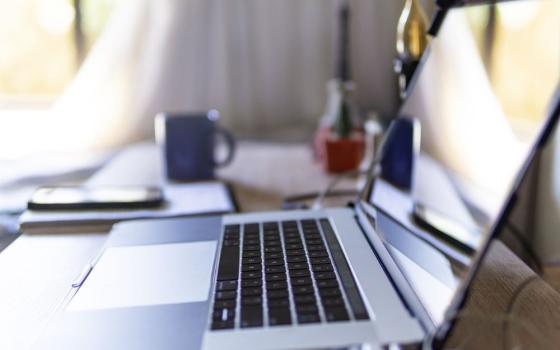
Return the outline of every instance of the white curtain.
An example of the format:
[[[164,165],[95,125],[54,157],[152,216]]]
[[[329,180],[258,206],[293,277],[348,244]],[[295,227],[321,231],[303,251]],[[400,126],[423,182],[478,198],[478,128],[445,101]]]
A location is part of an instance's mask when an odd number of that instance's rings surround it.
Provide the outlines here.
[[[116,145],[153,136],[153,116],[160,111],[191,111],[217,108],[222,112],[224,125],[246,134],[264,134],[287,126],[314,125],[322,113],[326,97],[325,84],[332,77],[336,36],[336,0],[121,0],[105,31],[88,56],[75,80],[53,108],[53,120],[70,135],[67,144],[79,144],[84,147]],[[357,101],[363,109],[373,109],[386,114],[394,113],[397,105],[395,80],[391,67],[394,54],[396,22],[404,1],[384,0],[352,0],[352,59]]]

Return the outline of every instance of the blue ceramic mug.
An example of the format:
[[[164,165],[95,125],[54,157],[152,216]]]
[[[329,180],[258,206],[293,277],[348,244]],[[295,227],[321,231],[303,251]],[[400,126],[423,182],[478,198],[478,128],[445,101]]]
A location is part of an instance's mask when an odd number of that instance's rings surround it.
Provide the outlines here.
[[[217,125],[219,114],[216,110],[200,113],[161,113],[157,115],[155,120],[156,140],[162,151],[163,168],[167,179],[179,181],[190,180],[202,180],[214,178],[214,172],[217,167],[223,167],[231,162],[235,153],[235,141],[232,135],[226,130]],[[224,143],[227,150],[226,156],[220,160],[216,160],[216,146],[219,141]]]

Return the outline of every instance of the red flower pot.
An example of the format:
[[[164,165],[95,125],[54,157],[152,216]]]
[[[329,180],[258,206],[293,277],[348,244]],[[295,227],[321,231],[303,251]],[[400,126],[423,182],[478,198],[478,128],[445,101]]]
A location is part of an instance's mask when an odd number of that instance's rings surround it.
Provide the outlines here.
[[[365,148],[365,139],[363,133],[359,132],[354,132],[349,138],[339,138],[332,134],[325,140],[325,156],[324,163],[326,171],[330,173],[339,173],[358,169],[359,166],[364,156]]]

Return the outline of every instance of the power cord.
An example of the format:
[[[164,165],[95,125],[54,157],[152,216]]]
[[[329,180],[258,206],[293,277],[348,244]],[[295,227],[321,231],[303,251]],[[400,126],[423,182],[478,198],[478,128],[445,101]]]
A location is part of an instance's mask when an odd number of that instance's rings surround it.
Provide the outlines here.
[[[344,173],[335,177],[328,185],[323,191],[319,192],[311,208],[311,209],[316,210],[322,208],[322,203],[326,197],[330,196],[331,193],[336,186],[343,180],[349,177],[361,176],[368,173],[368,170],[355,170],[357,171],[352,171]]]

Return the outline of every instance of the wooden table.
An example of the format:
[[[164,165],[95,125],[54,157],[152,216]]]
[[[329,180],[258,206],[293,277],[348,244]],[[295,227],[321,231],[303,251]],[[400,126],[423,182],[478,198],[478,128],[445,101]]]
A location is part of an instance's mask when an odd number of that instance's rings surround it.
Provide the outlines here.
[[[36,235],[23,234],[0,255],[0,349],[24,349],[29,346],[47,323],[52,313],[72,282],[103,244],[108,233]],[[241,143],[234,163],[219,173],[221,178],[232,183],[242,211],[278,210],[284,196],[321,190],[331,179],[322,172],[320,165],[314,162],[309,148],[304,145],[253,143]],[[518,284],[534,274],[503,245],[498,245],[476,282],[473,294],[467,311],[478,316],[469,320],[491,319],[493,314],[500,314],[507,306],[506,301]],[[559,313],[560,299],[554,289],[541,279],[536,279],[515,306],[516,313],[538,325],[547,324],[549,329],[556,329],[560,324]],[[453,344],[465,344],[466,339],[472,339],[473,334],[488,334],[480,331],[480,322],[466,322],[463,328],[459,327],[452,338]],[[558,269],[549,269],[549,275],[554,276],[553,281],[560,281]],[[511,328],[517,334],[522,334],[517,323]],[[498,343],[483,342],[482,345],[498,345]],[[474,341],[467,341],[466,345],[474,345]],[[347,188],[353,183],[345,183]],[[560,344],[557,338],[555,344]]]

